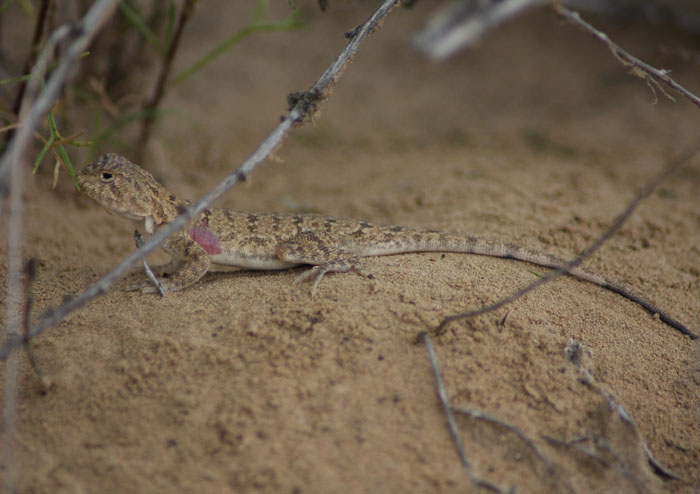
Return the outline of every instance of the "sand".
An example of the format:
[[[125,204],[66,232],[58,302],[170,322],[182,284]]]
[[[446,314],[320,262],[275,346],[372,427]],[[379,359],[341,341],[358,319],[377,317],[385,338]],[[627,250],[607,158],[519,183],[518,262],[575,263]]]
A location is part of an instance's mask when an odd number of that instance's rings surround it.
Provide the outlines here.
[[[51,388],[44,390],[21,353],[17,435],[12,451],[18,492],[338,492],[472,492],[439,404],[426,348],[415,336],[436,326],[444,316],[490,303],[532,281],[545,270],[520,262],[465,255],[429,253],[366,259],[361,273],[327,275],[313,300],[306,285],[292,284],[299,271],[210,274],[192,288],[162,298],[123,291],[126,285],[143,276],[137,271],[36,340],[33,349]],[[411,50],[411,38],[434,6],[420,1],[414,9],[397,9],[360,50],[313,124],[297,129],[272,159],[215,205],[253,211],[307,211],[475,235],[570,257],[595,240],[655,172],[697,140],[699,109],[680,96],[673,102],[628,73],[601,44],[544,10],[516,19],[447,63],[431,64]],[[697,344],[620,296],[590,284],[565,277],[496,312],[450,325],[433,343],[451,405],[490,413],[521,432],[459,414],[456,423],[475,476],[521,493],[588,492],[691,493],[700,488],[700,352]],[[286,93],[307,89],[346,43],[341,34],[366,18],[372,7],[368,2],[336,2],[325,15],[309,6],[304,30],[251,36],[192,79],[172,90],[164,104],[179,111],[160,123],[143,164],[176,194],[195,200],[244,160],[284,114]],[[630,285],[700,333],[700,163],[697,158],[667,180],[585,267]],[[37,176],[27,174],[25,255],[39,260],[32,319],[97,280],[133,249],[133,224],[107,213],[74,190],[64,175],[53,193],[49,167]],[[591,18],[615,40],[641,58],[673,72],[675,78],[699,94],[699,66],[672,54],[681,47],[697,49],[697,41],[660,26],[636,25]],[[181,70],[250,18],[250,8],[213,0],[199,3],[176,64]],[[681,479],[664,479],[649,466],[643,444]],[[564,350],[572,339],[583,347],[583,368],[568,360]],[[134,138],[126,136],[100,151],[129,155]],[[610,396],[634,418],[634,428],[610,408]]]

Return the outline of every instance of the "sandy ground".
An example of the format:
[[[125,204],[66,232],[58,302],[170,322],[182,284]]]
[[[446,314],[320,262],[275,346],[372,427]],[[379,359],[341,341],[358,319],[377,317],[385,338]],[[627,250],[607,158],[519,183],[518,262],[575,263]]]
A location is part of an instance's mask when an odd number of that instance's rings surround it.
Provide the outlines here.
[[[53,388],[44,391],[22,355],[17,437],[12,450],[19,492],[472,492],[439,404],[425,346],[415,343],[417,333],[435,327],[443,316],[492,302],[534,279],[538,269],[524,263],[473,256],[431,253],[367,259],[362,273],[328,275],[312,300],[307,286],[292,284],[298,272],[210,274],[193,288],[161,298],[123,291],[136,273],[35,341],[35,353]],[[446,64],[434,65],[410,50],[410,40],[433,6],[420,1],[414,10],[397,9],[359,52],[314,125],[297,130],[271,160],[216,205],[247,210],[300,210],[471,234],[571,257],[595,239],[652,174],[697,139],[700,110],[684,99],[671,102],[628,74],[598,42],[543,11],[521,17]],[[573,279],[560,279],[495,313],[454,324],[433,343],[452,405],[481,410],[517,427],[523,435],[494,424],[457,415],[458,428],[475,475],[518,492],[695,492],[700,486],[700,351],[698,345],[615,293]],[[306,89],[344,46],[343,32],[369,16],[373,2],[333,4],[329,13],[307,10],[305,30],[252,36],[170,94],[166,104],[180,112],[160,125],[144,164],[178,195],[196,199],[248,156],[284,113],[286,93]],[[666,181],[586,267],[634,287],[700,333],[700,163],[698,158]],[[132,249],[132,224],[106,213],[64,181],[51,193],[49,173],[27,177],[25,254],[39,259],[34,317],[97,280]],[[660,51],[700,50],[699,41],[658,26],[627,25],[594,18],[617,41],[643,59],[673,71],[674,77],[699,94],[700,67]],[[214,1],[199,3],[177,66],[185,67],[208,47],[245,23],[250,11]],[[584,345],[584,366],[595,377],[595,387],[582,382],[583,373],[564,357],[570,338]],[[654,473],[643,451],[644,441],[656,458],[682,478],[670,481]],[[613,396],[634,418],[636,429],[620,419],[600,392]],[[101,150],[129,154],[128,137],[123,145]]]

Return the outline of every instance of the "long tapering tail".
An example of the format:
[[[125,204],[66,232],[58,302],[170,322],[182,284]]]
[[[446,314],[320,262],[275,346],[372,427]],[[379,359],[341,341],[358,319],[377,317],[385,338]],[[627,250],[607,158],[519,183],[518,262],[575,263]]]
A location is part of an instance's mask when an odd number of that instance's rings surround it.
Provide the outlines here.
[[[422,231],[399,227],[388,227],[383,238],[373,238],[371,245],[353,245],[349,249],[358,256],[375,256],[419,252],[445,252],[471,254],[500,258],[514,259],[553,269],[559,269],[567,264],[567,260],[557,256],[524,248],[515,244],[495,242],[474,237],[453,235],[440,232]],[[662,321],[696,340],[696,335],[683,324],[667,312],[623,284],[577,267],[567,272],[572,276],[597,285],[616,293],[639,305],[652,314],[657,314]]]

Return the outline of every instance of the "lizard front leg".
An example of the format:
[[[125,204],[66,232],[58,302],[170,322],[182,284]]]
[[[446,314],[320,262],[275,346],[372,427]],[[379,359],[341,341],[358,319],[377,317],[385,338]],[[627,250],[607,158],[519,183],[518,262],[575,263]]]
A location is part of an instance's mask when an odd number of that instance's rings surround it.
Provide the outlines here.
[[[211,266],[211,261],[208,252],[196,242],[184,236],[177,235],[166,240],[162,246],[165,251],[172,256],[172,261],[166,265],[159,267],[160,274],[167,274],[167,277],[159,278],[159,281],[166,292],[181,290],[195,283],[204,276]],[[154,293],[157,289],[149,282],[145,282],[129,288],[139,290],[143,293]],[[175,268],[171,273],[168,268]]]
[[[345,272],[359,268],[360,261],[357,256],[338,247],[330,236],[317,232],[302,232],[289,241],[280,244],[276,249],[276,256],[282,261],[294,264],[307,264],[313,266],[296,278],[295,282],[299,282],[309,278],[314,278],[311,295],[313,297],[322,278],[329,272]]]

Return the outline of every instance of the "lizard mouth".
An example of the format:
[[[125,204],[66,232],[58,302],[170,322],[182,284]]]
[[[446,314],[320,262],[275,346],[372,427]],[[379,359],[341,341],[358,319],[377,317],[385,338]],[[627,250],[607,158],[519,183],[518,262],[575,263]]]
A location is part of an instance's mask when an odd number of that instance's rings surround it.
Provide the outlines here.
[[[111,214],[116,214],[128,220],[139,223],[144,221],[144,216],[136,215],[128,211],[120,209],[107,206],[108,205],[101,204],[102,208],[106,211]]]

